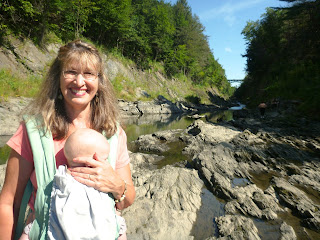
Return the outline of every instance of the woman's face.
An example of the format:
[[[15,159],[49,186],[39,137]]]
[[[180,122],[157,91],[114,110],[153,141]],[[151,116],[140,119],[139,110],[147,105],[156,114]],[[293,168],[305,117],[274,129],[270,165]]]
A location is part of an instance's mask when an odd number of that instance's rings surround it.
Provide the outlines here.
[[[98,89],[98,83],[99,79],[97,75],[98,74],[95,68],[89,65],[85,66],[80,65],[79,63],[74,61],[66,66],[61,74],[60,81],[60,88],[64,99],[65,105],[67,111],[84,110],[90,108],[90,103],[96,94]],[[91,74],[95,75],[90,77],[90,73]]]

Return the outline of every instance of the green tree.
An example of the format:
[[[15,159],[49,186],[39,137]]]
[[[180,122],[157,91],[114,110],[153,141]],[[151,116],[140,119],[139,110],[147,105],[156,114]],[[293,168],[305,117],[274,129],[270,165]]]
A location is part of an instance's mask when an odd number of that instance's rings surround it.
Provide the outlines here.
[[[95,9],[95,2],[88,0],[55,0],[55,5],[57,9],[59,16],[59,20],[58,24],[60,29],[56,29],[58,35],[64,39],[67,40],[71,39],[78,38],[84,34],[87,28],[91,25],[91,20],[89,17]]]
[[[173,39],[175,31],[174,22],[172,15],[173,15],[172,10],[170,5],[161,1],[152,7],[150,13],[150,18],[149,18],[151,34],[150,39],[150,43],[152,47],[153,51],[153,58],[155,61],[164,59],[166,54],[172,49],[173,45]]]
[[[92,12],[90,16],[91,22],[90,30],[88,32],[87,37],[90,37],[107,46],[111,48],[116,47],[120,49],[122,48],[128,40],[129,36],[129,32],[131,27],[131,17],[132,15],[131,0],[95,0],[95,8]]]
[[[256,22],[249,22],[242,32],[247,42],[247,47],[245,56],[247,57],[247,76],[243,85],[237,91],[237,96],[243,96],[243,98],[260,96],[260,98],[266,99],[276,97],[280,97],[299,100],[305,103],[308,108],[319,108],[318,104],[314,104],[320,100],[317,93],[320,89],[320,80],[319,76],[320,62],[320,1],[285,0],[292,4],[288,7],[284,8],[270,9],[262,16],[262,19]]]

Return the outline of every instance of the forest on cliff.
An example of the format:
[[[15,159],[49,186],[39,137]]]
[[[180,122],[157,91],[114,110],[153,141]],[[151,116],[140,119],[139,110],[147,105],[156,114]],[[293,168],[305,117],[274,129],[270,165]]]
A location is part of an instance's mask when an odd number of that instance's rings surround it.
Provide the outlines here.
[[[110,51],[114,51],[134,61],[140,69],[148,70],[155,62],[161,63],[168,77],[187,76],[187,80],[198,86],[213,87],[226,96],[230,96],[234,90],[227,80],[224,69],[215,58],[209,46],[207,37],[204,33],[204,27],[197,16],[193,14],[186,0],[179,0],[173,5],[162,0],[27,0],[7,0],[0,2],[0,44],[6,47],[6,36],[12,34],[21,38],[29,38],[40,46],[52,41],[60,41],[65,42],[78,38],[85,38]]]
[[[244,36],[247,44],[245,57],[247,58],[246,70],[247,74],[242,85],[236,92],[236,96],[244,102],[256,104],[259,101],[269,101],[273,99],[286,100],[293,100],[300,105],[301,110],[319,117],[320,103],[320,0],[281,0],[289,3],[289,7],[274,9],[269,8],[260,20],[248,22],[242,33]]]

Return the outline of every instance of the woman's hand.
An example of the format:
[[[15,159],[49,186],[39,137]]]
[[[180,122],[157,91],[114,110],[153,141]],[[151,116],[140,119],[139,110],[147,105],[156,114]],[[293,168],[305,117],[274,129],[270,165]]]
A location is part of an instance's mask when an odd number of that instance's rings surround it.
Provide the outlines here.
[[[120,199],[125,189],[125,183],[123,179],[117,174],[107,160],[101,159],[96,153],[93,158],[89,157],[79,157],[72,160],[76,163],[84,164],[87,167],[79,167],[69,168],[72,176],[78,181],[86,185],[94,188],[102,192],[108,193],[112,193],[115,199]]]

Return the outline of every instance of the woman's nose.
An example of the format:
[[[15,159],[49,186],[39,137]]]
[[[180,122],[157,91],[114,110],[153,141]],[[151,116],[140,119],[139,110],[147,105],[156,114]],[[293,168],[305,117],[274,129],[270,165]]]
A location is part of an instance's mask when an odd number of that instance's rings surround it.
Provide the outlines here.
[[[78,86],[80,86],[84,85],[85,81],[83,80],[85,80],[82,74],[80,73],[76,76],[75,81]]]

